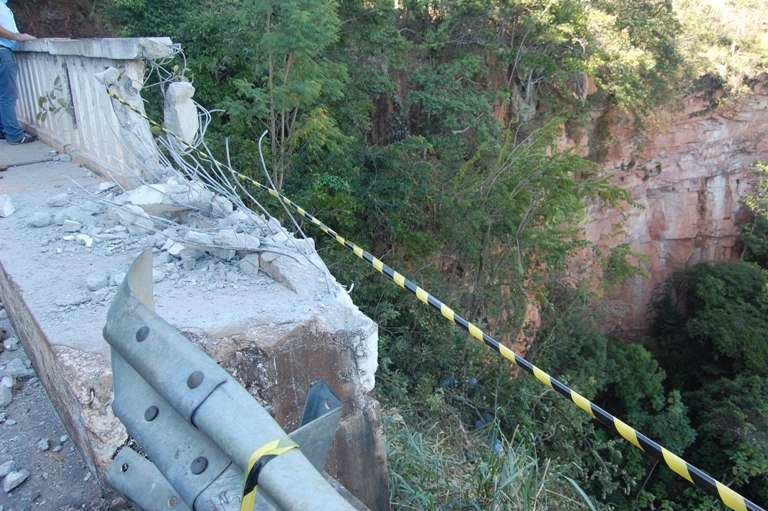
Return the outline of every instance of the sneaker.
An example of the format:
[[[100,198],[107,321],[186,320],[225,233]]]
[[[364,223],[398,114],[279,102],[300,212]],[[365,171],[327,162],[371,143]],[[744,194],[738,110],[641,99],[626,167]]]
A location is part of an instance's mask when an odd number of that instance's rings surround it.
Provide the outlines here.
[[[6,138],[3,132],[2,131],[1,129],[0,132],[0,140],[6,139]]]
[[[37,139],[35,137],[31,135],[25,134],[20,140],[16,141],[8,141],[9,144],[13,145],[17,145],[29,143],[33,142]]]

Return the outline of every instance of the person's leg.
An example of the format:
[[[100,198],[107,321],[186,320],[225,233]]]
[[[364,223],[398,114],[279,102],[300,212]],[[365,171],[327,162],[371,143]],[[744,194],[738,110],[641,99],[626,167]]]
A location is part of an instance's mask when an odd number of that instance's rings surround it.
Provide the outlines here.
[[[21,140],[25,134],[19,125],[16,114],[17,90],[16,84],[17,72],[17,66],[12,53],[6,50],[0,50],[0,119],[2,123],[2,128],[5,136],[9,142]]]

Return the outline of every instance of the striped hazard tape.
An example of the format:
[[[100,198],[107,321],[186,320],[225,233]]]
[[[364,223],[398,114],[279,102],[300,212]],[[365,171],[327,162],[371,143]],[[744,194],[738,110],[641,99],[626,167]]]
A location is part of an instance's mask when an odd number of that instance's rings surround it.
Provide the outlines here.
[[[415,295],[417,299],[440,312],[443,317],[466,331],[474,338],[495,351],[501,356],[532,375],[542,383],[569,399],[577,406],[606,427],[612,430],[639,449],[663,463],[673,471],[691,483],[718,498],[729,508],[738,511],[767,511],[761,507],[715,479],[636,430],[515,353],[473,324],[454,312],[451,308],[371,254],[355,244],[347,240],[304,209],[271,187],[266,186],[243,174],[233,171],[241,179],[248,182],[274,197],[319,228],[323,232],[335,240],[397,285]],[[109,90],[110,96],[183,144],[189,146],[183,140],[173,134]],[[225,167],[206,153],[198,152],[200,156],[218,165]]]
[[[294,441],[289,438],[284,438],[269,442],[255,451],[249,458],[246,469],[245,474],[243,497],[241,502],[240,511],[252,511],[254,508],[259,477],[261,472],[267,464],[274,458],[291,450],[300,447]]]

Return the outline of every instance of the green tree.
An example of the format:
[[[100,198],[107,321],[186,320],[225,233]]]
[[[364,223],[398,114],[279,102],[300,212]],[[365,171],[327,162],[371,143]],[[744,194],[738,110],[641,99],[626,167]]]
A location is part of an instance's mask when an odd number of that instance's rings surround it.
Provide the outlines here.
[[[658,305],[657,338],[652,346],[661,365],[666,368],[673,386],[681,391],[683,399],[690,407],[691,423],[697,433],[697,439],[690,453],[690,461],[757,503],[768,499],[768,485],[765,476],[768,457],[768,438],[765,434],[768,405],[768,290],[768,273],[753,263],[733,262],[716,264],[710,263],[699,264],[678,273],[671,280],[665,296]]]
[[[755,502],[768,502],[768,376],[741,374],[731,378],[720,378],[706,383],[700,389],[689,394],[687,400],[695,405],[692,409],[692,419],[697,426],[697,440],[691,452],[691,460],[701,468],[723,481]]]
[[[593,47],[587,58],[589,72],[595,76],[600,91],[607,96],[608,103],[642,116],[647,115],[658,105],[665,104],[676,97],[674,92],[683,62],[677,43],[680,27],[670,0],[634,0],[630,1],[600,0],[593,3],[589,13],[589,26],[590,42]]]
[[[750,191],[742,202],[751,217],[740,225],[741,230],[739,239],[743,246],[742,259],[754,262],[764,268],[768,268],[768,162],[760,162],[755,165],[754,170],[757,174],[755,182]]]
[[[342,153],[347,142],[327,106],[328,101],[341,99],[347,78],[346,65],[327,59],[326,50],[337,41],[340,21],[336,13],[336,3],[310,0],[280,1],[255,3],[249,28],[255,32],[256,40],[247,55],[241,55],[243,72],[233,80],[237,94],[221,103],[236,124],[257,130],[261,127],[269,131],[269,167],[274,184],[278,189],[282,187],[300,153],[305,160],[313,161],[321,152]]]
[[[768,312],[768,273],[753,263],[734,262],[720,264],[706,263],[698,264],[675,275],[671,280],[670,288],[657,307],[659,312],[656,323],[658,338],[656,349],[660,361],[672,378],[675,385],[682,385],[685,390],[696,389],[712,378],[731,377],[743,372],[760,375],[768,374]]]

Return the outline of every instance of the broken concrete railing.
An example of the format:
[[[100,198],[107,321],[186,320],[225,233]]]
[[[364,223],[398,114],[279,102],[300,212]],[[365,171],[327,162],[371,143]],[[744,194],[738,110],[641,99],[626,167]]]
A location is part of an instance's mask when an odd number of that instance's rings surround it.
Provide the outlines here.
[[[70,154],[73,160],[103,175],[109,175],[127,189],[139,184],[142,173],[151,172],[159,166],[149,123],[139,115],[129,115],[119,109],[114,108],[113,101],[107,94],[107,87],[112,86],[123,99],[141,112],[145,111],[140,94],[148,59],[168,58],[174,54],[174,46],[168,37],[154,38],[68,39],[38,39],[20,44],[17,56],[19,72],[19,93],[18,112],[20,120],[43,141],[58,151]]]

